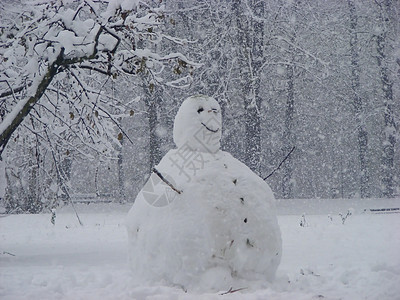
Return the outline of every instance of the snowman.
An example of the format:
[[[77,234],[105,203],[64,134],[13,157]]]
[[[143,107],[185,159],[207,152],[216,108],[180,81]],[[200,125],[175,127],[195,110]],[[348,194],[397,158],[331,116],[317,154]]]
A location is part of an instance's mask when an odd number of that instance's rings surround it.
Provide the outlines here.
[[[221,109],[216,100],[207,96],[199,95],[187,98],[182,104],[175,118],[173,136],[177,149],[170,150],[155,168],[149,179],[138,195],[127,217],[130,263],[138,284],[163,284],[181,287],[186,290],[218,291],[225,290],[235,286],[248,287],[253,283],[267,283],[272,281],[280,262],[282,249],[281,235],[276,216],[274,196],[269,186],[246,166],[226,152],[220,150],[221,129]]]

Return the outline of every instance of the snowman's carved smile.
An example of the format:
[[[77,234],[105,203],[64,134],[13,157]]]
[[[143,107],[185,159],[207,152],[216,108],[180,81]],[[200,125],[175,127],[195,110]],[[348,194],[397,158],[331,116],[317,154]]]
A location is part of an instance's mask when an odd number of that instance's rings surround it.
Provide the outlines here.
[[[214,130],[210,128],[205,124],[202,122],[201,123],[205,128],[211,132],[216,133],[219,131],[219,128],[218,128]]]
[[[211,132],[216,133],[219,131],[219,128],[215,129],[212,129],[205,124],[206,123],[201,122],[201,123],[207,130]],[[207,111],[209,113],[213,113],[217,114],[218,113],[218,109],[214,108],[212,108]],[[200,106],[197,111],[198,114],[202,114],[205,111],[203,107],[201,106]]]

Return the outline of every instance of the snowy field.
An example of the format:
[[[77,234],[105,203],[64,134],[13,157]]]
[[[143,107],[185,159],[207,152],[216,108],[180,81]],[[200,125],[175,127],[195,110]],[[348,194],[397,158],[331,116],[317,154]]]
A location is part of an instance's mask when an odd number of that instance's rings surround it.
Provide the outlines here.
[[[196,294],[186,293],[179,288],[165,287],[135,287],[127,262],[127,237],[123,222],[130,205],[80,205],[77,209],[84,225],[79,224],[71,208],[66,207],[58,211],[55,226],[50,223],[51,214],[4,216],[0,218],[0,299],[286,299],[400,299],[400,213],[380,214],[370,212],[369,208],[400,208],[400,199],[388,200],[292,200],[279,203],[278,210],[283,242],[283,254],[276,281],[268,288],[261,290],[252,290],[246,287],[234,285],[233,289],[245,288],[233,293]],[[343,223],[339,213],[346,214],[349,207],[353,213]]]

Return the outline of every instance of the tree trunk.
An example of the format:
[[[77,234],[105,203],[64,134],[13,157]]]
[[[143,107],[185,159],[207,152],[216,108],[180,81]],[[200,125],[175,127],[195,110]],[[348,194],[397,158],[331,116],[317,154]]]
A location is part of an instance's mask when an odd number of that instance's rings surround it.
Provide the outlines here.
[[[286,91],[287,95],[283,137],[283,157],[292,149],[295,144],[293,130],[295,109],[294,94],[294,68],[293,64],[289,64],[291,65],[287,65],[286,71],[287,77],[287,84]],[[283,198],[288,199],[293,198],[293,183],[292,179],[293,173],[293,161],[292,157],[289,157],[283,167],[283,171],[282,192]],[[291,62],[294,63],[294,57]]]
[[[357,129],[358,155],[360,170],[359,181],[360,179],[360,194],[361,198],[367,198],[370,196],[369,189],[369,174],[367,157],[368,147],[368,134],[364,126],[365,117],[363,111],[363,104],[360,96],[361,92],[360,85],[360,72],[358,48],[357,23],[358,17],[356,13],[356,8],[353,0],[348,0],[348,5],[350,16],[350,44],[351,66],[351,85],[354,111]]]
[[[284,124],[282,157],[285,157],[296,144],[296,139],[294,131],[295,113],[295,84],[296,76],[295,72],[296,56],[296,50],[292,45],[296,43],[296,37],[297,25],[289,25],[288,37],[291,43],[289,46],[289,62],[286,66],[286,106]],[[293,180],[293,156],[290,156],[283,166],[282,175],[283,175],[282,184],[282,196],[286,199],[290,199],[294,197]],[[299,4],[297,0],[292,7],[292,13],[296,18],[297,12],[297,7]]]
[[[145,87],[146,93],[146,97],[147,97],[145,101],[147,109],[148,122],[149,128],[149,163],[148,167],[151,174],[153,168],[159,162],[161,158],[160,143],[160,139],[157,133],[157,127],[159,122],[158,117],[158,106],[160,102],[162,97],[161,95],[162,91],[160,87],[152,86],[152,88]]]
[[[392,4],[390,0],[386,0],[384,4],[380,4],[380,16],[383,28],[384,28],[382,33],[376,36],[377,53],[376,58],[380,73],[380,79],[382,86],[384,113],[383,145],[382,158],[382,175],[381,179],[382,183],[382,193],[384,197],[394,197],[394,159],[396,139],[396,127],[394,115],[394,101],[392,88],[393,84],[389,76],[387,52],[386,52],[388,39],[387,35],[387,31],[390,26],[390,22],[389,15]]]
[[[242,12],[241,1],[235,1],[233,7],[236,17],[238,32],[237,40],[238,46],[238,55],[240,67],[240,77],[241,81],[240,92],[243,96],[245,112],[245,152],[244,161],[247,166],[257,174],[260,174],[261,162],[261,122],[260,109],[261,105],[260,90],[260,73],[263,57],[263,48],[264,22],[252,19]],[[261,1],[251,1],[249,9],[260,18],[264,13],[264,3]]]
[[[119,202],[121,203],[125,203],[126,199],[125,198],[125,189],[124,182],[123,163],[123,149],[124,139],[122,136],[122,138],[120,141],[120,147],[118,155],[117,167],[118,177],[118,192]]]
[[[63,203],[67,203],[70,200],[68,191],[66,189],[66,185],[67,187],[71,179],[72,160],[69,156],[65,156],[67,157],[61,158],[61,163],[60,161],[59,167],[61,178],[59,182],[58,183],[63,193],[61,195],[59,201],[60,199]]]
[[[251,67],[253,71],[251,79],[251,89],[252,103],[249,104],[251,108],[248,112],[246,126],[246,145],[249,147],[247,152],[249,157],[249,167],[259,175],[261,172],[261,155],[262,151],[261,146],[261,106],[262,100],[260,94],[261,73],[261,69],[263,62],[264,50],[264,22],[256,19],[252,19],[251,26],[252,30]],[[261,19],[264,17],[264,1],[251,1],[251,8],[254,14]]]
[[[27,198],[27,203],[25,203],[25,208],[23,209],[27,212],[32,213],[38,213],[42,211],[43,204],[40,200],[40,194],[38,193],[39,177],[38,179],[39,174],[38,173],[39,170],[38,165],[36,165],[30,158],[28,166],[28,175]]]
[[[393,101],[392,82],[390,81],[386,64],[385,45],[385,35],[380,35],[376,37],[377,43],[377,61],[380,68],[380,78],[382,86],[383,95],[384,113],[383,146],[382,161],[382,183],[383,187],[382,194],[386,197],[394,197],[394,182],[393,178],[394,170],[394,152],[396,141],[396,130],[393,112]]]

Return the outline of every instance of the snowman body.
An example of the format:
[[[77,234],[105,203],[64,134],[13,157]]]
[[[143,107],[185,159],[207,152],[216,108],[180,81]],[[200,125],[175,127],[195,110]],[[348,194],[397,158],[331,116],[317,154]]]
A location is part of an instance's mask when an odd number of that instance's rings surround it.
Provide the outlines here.
[[[275,211],[275,201],[272,191],[266,183],[246,166],[226,152],[219,150],[221,131],[220,112],[218,104],[214,99],[204,96],[188,98],[182,105],[177,115],[174,126],[174,140],[179,148],[168,151],[156,168],[158,174],[154,173],[138,195],[128,215],[127,224],[129,239],[129,251],[132,268],[140,280],[149,283],[162,283],[182,286],[186,289],[209,290],[224,290],[239,282],[272,280],[281,259],[281,237]]]

